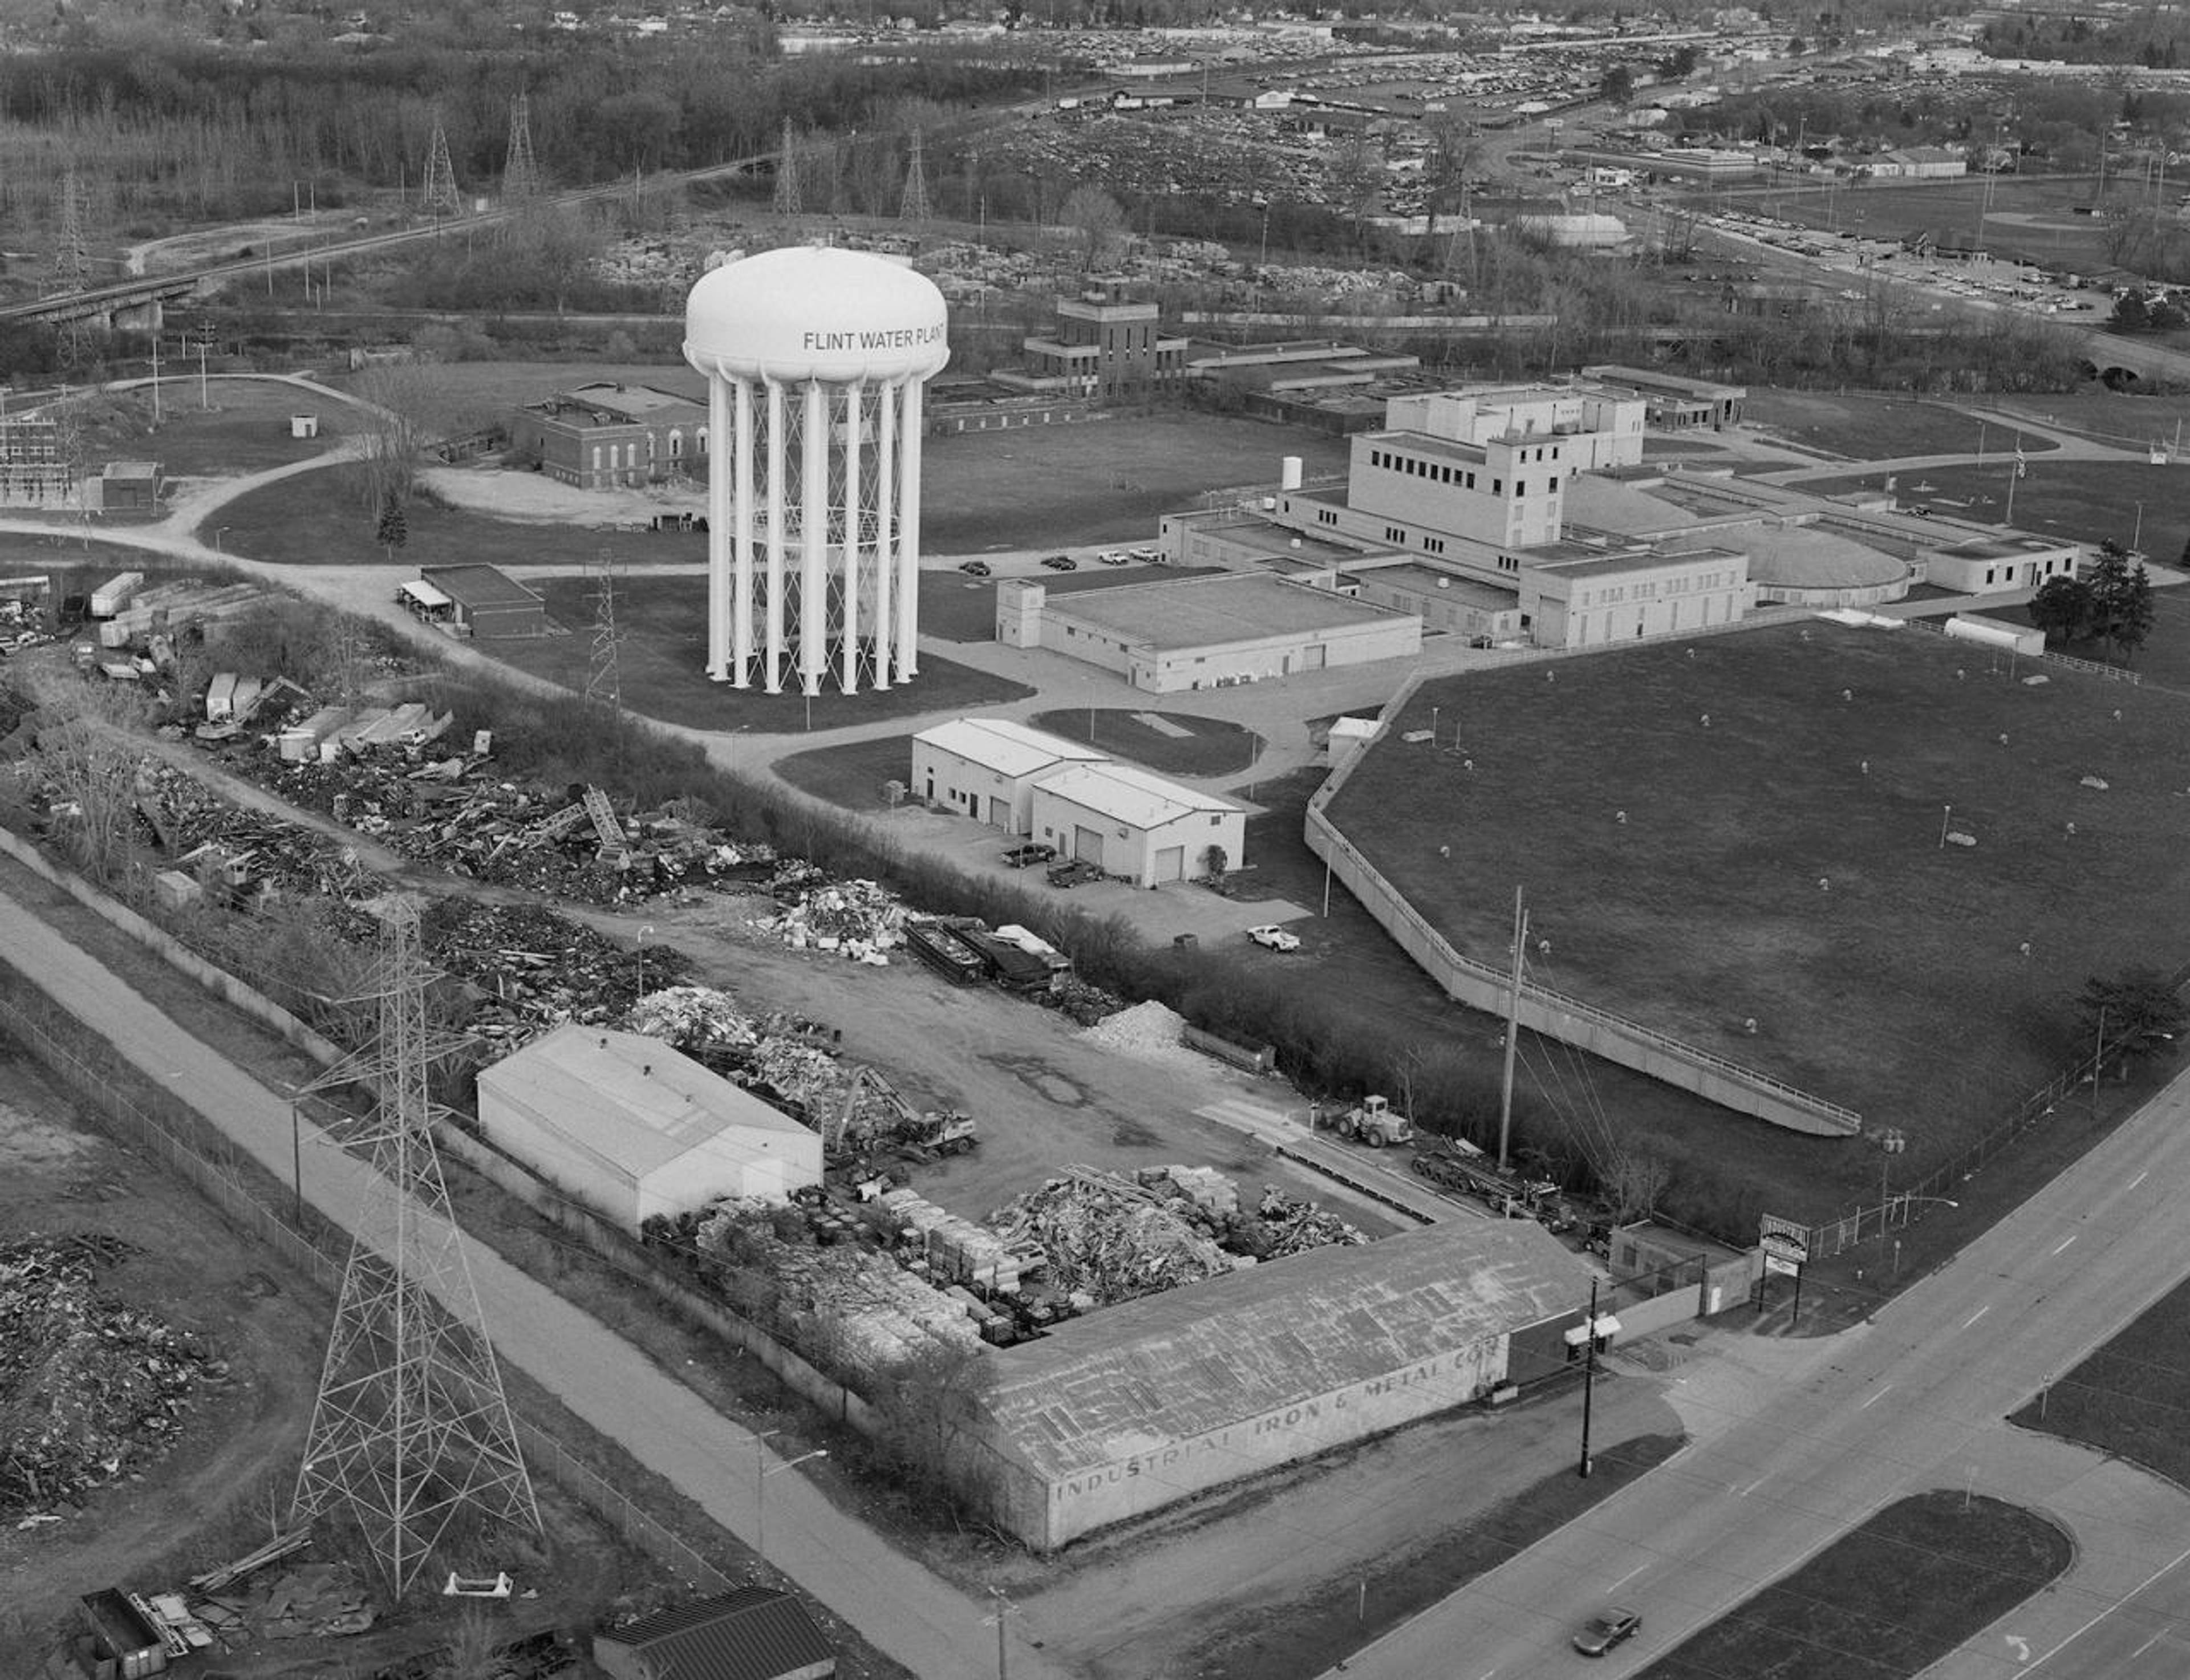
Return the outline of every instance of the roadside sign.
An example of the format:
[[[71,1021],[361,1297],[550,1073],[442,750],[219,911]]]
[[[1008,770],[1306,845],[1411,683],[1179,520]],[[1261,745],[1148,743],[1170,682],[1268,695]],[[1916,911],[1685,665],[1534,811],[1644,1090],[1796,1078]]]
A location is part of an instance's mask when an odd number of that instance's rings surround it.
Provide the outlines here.
[[[1768,1270],[1792,1270],[1809,1259],[1808,1227],[1800,1222],[1766,1214],[1760,1216],[1758,1245],[1764,1253]],[[1774,1259],[1784,1263],[1773,1266]]]
[[[1801,1267],[1797,1263],[1777,1257],[1767,1247],[1763,1257],[1763,1267],[1766,1273],[1800,1276]]]

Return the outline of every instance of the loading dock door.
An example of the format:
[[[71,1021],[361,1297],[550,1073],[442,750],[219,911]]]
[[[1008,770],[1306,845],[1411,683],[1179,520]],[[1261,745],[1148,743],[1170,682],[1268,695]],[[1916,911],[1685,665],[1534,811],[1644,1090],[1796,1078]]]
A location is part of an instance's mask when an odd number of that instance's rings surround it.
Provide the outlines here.
[[[1154,858],[1154,879],[1160,883],[1183,880],[1184,872],[1184,846],[1181,845],[1156,849]]]
[[[989,821],[990,826],[1007,830],[1011,828],[1012,812],[1008,800],[991,795],[990,801]]]
[[[1324,644],[1312,644],[1302,649],[1301,668],[1304,671],[1319,671],[1326,668],[1327,650]]]
[[[1074,857],[1100,866],[1104,861],[1103,837],[1098,830],[1076,826],[1074,831]]]

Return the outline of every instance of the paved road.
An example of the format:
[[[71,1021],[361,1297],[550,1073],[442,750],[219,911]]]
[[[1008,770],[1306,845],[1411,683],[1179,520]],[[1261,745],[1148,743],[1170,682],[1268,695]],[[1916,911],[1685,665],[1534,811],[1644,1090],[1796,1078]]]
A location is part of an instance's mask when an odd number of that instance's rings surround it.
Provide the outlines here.
[[[1938,1680],[1989,1680],[2034,1671],[2054,1680],[2180,1679],[2190,1604],[2190,1492],[2085,1450],[2006,1427],[2003,1416],[2072,1365],[2182,1274],[2179,1209],[2190,1178],[2190,1074],[2185,1074],[2103,1144],[1936,1275],[1884,1308],[1876,1321],[1819,1345],[1816,1365],[1799,1381],[1733,1399],[1674,1388],[1675,1408],[1723,1426],[1665,1468],[1354,1658],[1343,1671],[1358,1680],[1407,1680],[1432,1672],[1470,1680],[1632,1673],[1886,1502],[1927,1488],[1965,1488],[2036,1507],[2073,1530],[2079,1553],[2070,1575],[1934,1667]],[[1567,1650],[1566,1632],[1587,1610],[1613,1594],[1645,1612],[1644,1633],[1610,1661],[1591,1662]]]
[[[725,1421],[692,1390],[656,1368],[631,1343],[475,1241],[468,1245],[472,1274],[501,1359],[527,1374],[750,1544],[756,1534],[755,1466],[779,1461],[752,1434]],[[995,1632],[981,1620],[988,1609],[889,1546],[856,1518],[837,1511],[796,1471],[772,1478],[766,1496],[768,1556],[886,1653],[922,1677],[986,1674],[996,1662]],[[137,1066],[207,1117],[280,1180],[292,1171],[288,1101],[191,1036],[102,963],[59,939],[16,900],[0,894],[0,946],[41,952],[37,983]],[[306,1150],[304,1194],[320,1212],[352,1229],[370,1177],[368,1168],[329,1147]],[[1013,1674],[1061,1680],[1065,1671],[1021,1642],[1009,1657]]]

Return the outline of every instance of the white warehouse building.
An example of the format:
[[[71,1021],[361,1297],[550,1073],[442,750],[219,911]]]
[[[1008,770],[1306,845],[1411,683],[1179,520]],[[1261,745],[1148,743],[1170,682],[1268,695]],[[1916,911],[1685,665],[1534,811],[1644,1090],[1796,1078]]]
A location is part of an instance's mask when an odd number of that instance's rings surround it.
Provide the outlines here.
[[[813,1131],[655,1038],[621,1030],[566,1024],[535,1040],[478,1075],[478,1110],[482,1131],[491,1144],[621,1227],[635,1234],[647,1217],[689,1211],[721,1196],[786,1201],[792,1190],[821,1182],[822,1142]]]
[[[962,718],[921,730],[913,736],[911,789],[915,796],[930,805],[939,804],[1014,835],[1030,832],[1032,788],[1042,777],[1075,763],[1106,762],[1109,755],[1099,749],[1003,718]]]
[[[1107,875],[1128,878],[1137,886],[1151,888],[1206,873],[1210,847],[1220,847],[1229,868],[1244,860],[1245,809],[1215,795],[1204,794],[1135,767],[1110,763],[1074,766],[1054,772],[1035,785],[1031,796],[1031,837],[1055,846],[1060,854],[1099,866]]]

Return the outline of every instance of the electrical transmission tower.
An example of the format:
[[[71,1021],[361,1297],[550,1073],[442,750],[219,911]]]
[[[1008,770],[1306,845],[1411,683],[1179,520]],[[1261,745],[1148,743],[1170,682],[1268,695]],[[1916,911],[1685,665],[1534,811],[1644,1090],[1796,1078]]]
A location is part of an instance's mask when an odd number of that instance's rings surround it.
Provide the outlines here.
[[[522,88],[516,93],[512,106],[508,140],[502,183],[502,196],[506,201],[516,202],[529,200],[539,195],[542,185],[534,153],[530,129],[528,94]]]
[[[59,225],[50,277],[54,292],[70,297],[88,289],[92,280],[86,233],[85,194],[82,179],[73,162],[65,167],[59,190],[58,211]],[[88,359],[87,321],[73,315],[58,323],[60,351],[63,369],[73,371]]]
[[[923,224],[931,219],[931,209],[924,168],[922,133],[916,128],[911,136],[910,156],[899,218],[907,222]]]
[[[796,217],[803,213],[800,174],[801,158],[794,140],[791,121],[786,117],[782,128],[775,179],[773,207],[779,215]]]
[[[452,218],[460,213],[462,207],[445,126],[437,116],[434,127],[421,200],[422,208],[435,219]]]
[[[588,678],[584,697],[588,703],[601,706],[613,714],[620,733],[622,716],[620,680],[620,632],[616,625],[617,564],[611,550],[603,548],[587,569],[594,586],[595,628],[590,651]]]
[[[337,1142],[370,1161],[351,1254],[346,1269],[292,1506],[292,1521],[339,1507],[356,1521],[398,1596],[411,1584],[443,1540],[471,1539],[471,1524],[483,1520],[539,1533],[540,1518],[432,1138],[428,1075],[432,1064],[466,1041],[428,1026],[426,997],[431,973],[423,960],[416,905],[401,898],[383,913],[379,957],[369,996],[379,1005],[377,1036],[307,1089],[360,1085],[375,1098],[372,1119],[345,1121],[333,1130]]]

